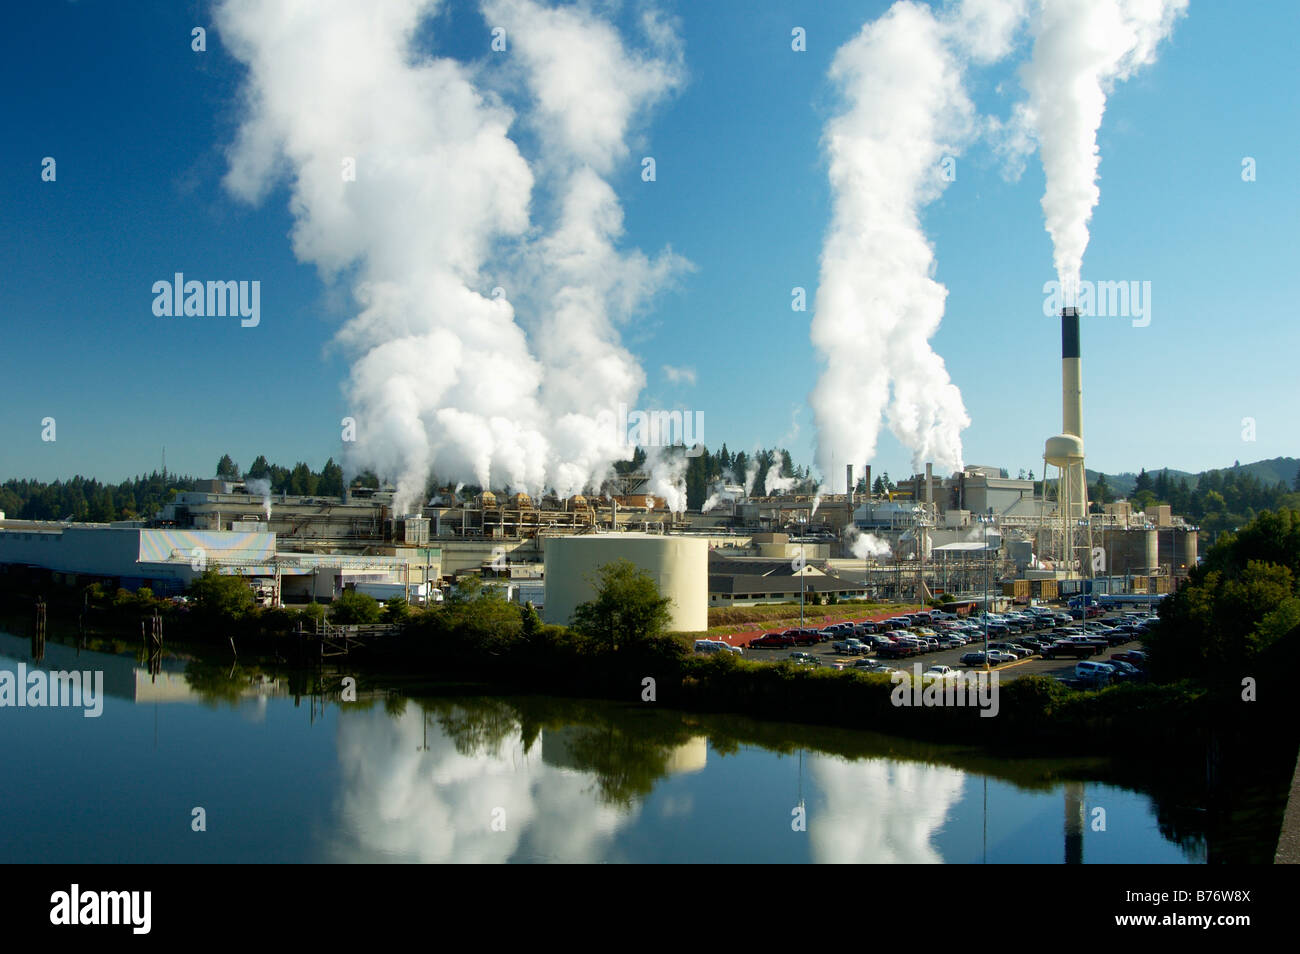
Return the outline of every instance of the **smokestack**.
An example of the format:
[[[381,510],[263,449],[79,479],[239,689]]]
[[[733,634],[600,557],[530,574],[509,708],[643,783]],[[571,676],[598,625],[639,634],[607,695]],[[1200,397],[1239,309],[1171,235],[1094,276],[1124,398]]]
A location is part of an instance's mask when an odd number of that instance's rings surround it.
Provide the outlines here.
[[[865,468],[866,494],[869,498],[872,492],[872,468],[870,464],[866,464]]]
[[[851,501],[854,490],[853,477],[853,466],[851,463],[846,465],[846,494]]]
[[[1063,433],[1082,438],[1081,367],[1080,333],[1078,309],[1074,307],[1063,307],[1061,315],[1062,350],[1063,428]]]
[[[931,509],[933,502],[933,463],[927,462],[925,468],[925,497],[927,510]]]
[[[1082,429],[1081,358],[1079,314],[1077,307],[1067,306],[1061,312],[1062,360],[1062,433],[1046,440],[1043,463],[1060,468],[1057,509],[1059,513],[1061,532],[1061,551],[1055,555],[1068,569],[1076,556],[1075,538],[1079,521],[1086,520],[1088,515],[1087,490]]]

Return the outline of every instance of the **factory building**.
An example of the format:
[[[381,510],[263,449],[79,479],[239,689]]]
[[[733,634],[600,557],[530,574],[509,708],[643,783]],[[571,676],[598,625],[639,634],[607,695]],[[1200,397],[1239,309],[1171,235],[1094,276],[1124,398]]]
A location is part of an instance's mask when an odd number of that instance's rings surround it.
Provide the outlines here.
[[[146,586],[158,595],[178,594],[207,569],[245,577],[268,602],[301,603],[332,600],[357,583],[418,583],[439,578],[439,559],[436,549],[413,550],[406,556],[301,553],[278,550],[276,534],[257,530],[189,530],[96,524],[67,524],[6,521],[0,528],[0,564],[48,572],[57,582],[82,583],[106,581],[131,591]]]
[[[709,555],[708,572],[709,606],[714,607],[754,605],[767,603],[799,601],[802,588],[804,601],[823,602],[833,596],[837,599],[859,599],[868,595],[868,589],[861,579],[856,581],[842,577],[830,571],[825,562],[817,560],[803,561],[786,558],[728,556],[713,550]]]

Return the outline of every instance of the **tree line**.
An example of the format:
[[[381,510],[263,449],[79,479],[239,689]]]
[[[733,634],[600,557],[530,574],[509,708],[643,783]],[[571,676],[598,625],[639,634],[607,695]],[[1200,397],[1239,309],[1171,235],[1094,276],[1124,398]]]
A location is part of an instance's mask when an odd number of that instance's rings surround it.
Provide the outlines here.
[[[1247,472],[1235,469],[1211,470],[1198,475],[1194,486],[1185,478],[1173,479],[1165,469],[1154,475],[1142,469],[1128,498],[1136,510],[1145,510],[1154,505],[1167,504],[1175,514],[1183,515],[1214,535],[1245,525],[1265,511],[1300,508],[1300,472],[1290,488],[1283,482],[1267,483]],[[1102,474],[1089,489],[1089,497],[1098,511],[1103,503],[1115,502],[1117,496]]]
[[[179,493],[196,489],[199,478],[155,471],[113,484],[78,475],[69,479],[50,482],[27,479],[9,479],[0,486],[0,510],[7,518],[44,521],[107,522],[122,520],[149,520]],[[291,469],[270,462],[260,454],[245,472],[227,453],[219,459],[215,474],[223,480],[268,479],[272,493],[306,496],[340,496],[343,491],[343,470],[331,457],[319,471],[301,461]],[[365,472],[352,479],[352,486],[379,487],[379,481],[373,473]]]

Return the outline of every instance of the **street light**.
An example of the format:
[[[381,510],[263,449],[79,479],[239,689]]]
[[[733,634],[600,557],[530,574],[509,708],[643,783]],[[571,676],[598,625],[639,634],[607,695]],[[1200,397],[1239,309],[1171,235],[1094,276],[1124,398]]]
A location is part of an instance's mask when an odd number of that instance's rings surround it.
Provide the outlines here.
[[[800,545],[799,572],[798,573],[800,589],[800,629],[804,629],[804,601],[805,585],[804,568],[806,564],[803,541]]]
[[[987,543],[988,541],[987,528],[992,519],[990,515],[980,514],[978,518],[983,528],[983,533],[985,568],[984,613],[984,647],[984,662],[985,670],[989,671],[988,648],[989,602],[989,593],[991,570],[989,564]]]

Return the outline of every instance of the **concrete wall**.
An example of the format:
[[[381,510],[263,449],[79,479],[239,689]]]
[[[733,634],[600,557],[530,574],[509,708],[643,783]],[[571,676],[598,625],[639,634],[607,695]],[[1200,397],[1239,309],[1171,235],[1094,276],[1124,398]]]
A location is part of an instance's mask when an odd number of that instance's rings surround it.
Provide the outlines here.
[[[695,633],[707,629],[708,546],[704,540],[678,536],[655,534],[617,533],[547,538],[545,542],[545,577],[544,618],[549,623],[568,624],[577,605],[594,598],[594,587],[588,578],[595,578],[600,567],[624,558],[649,573],[663,595],[672,600],[670,630]]]

